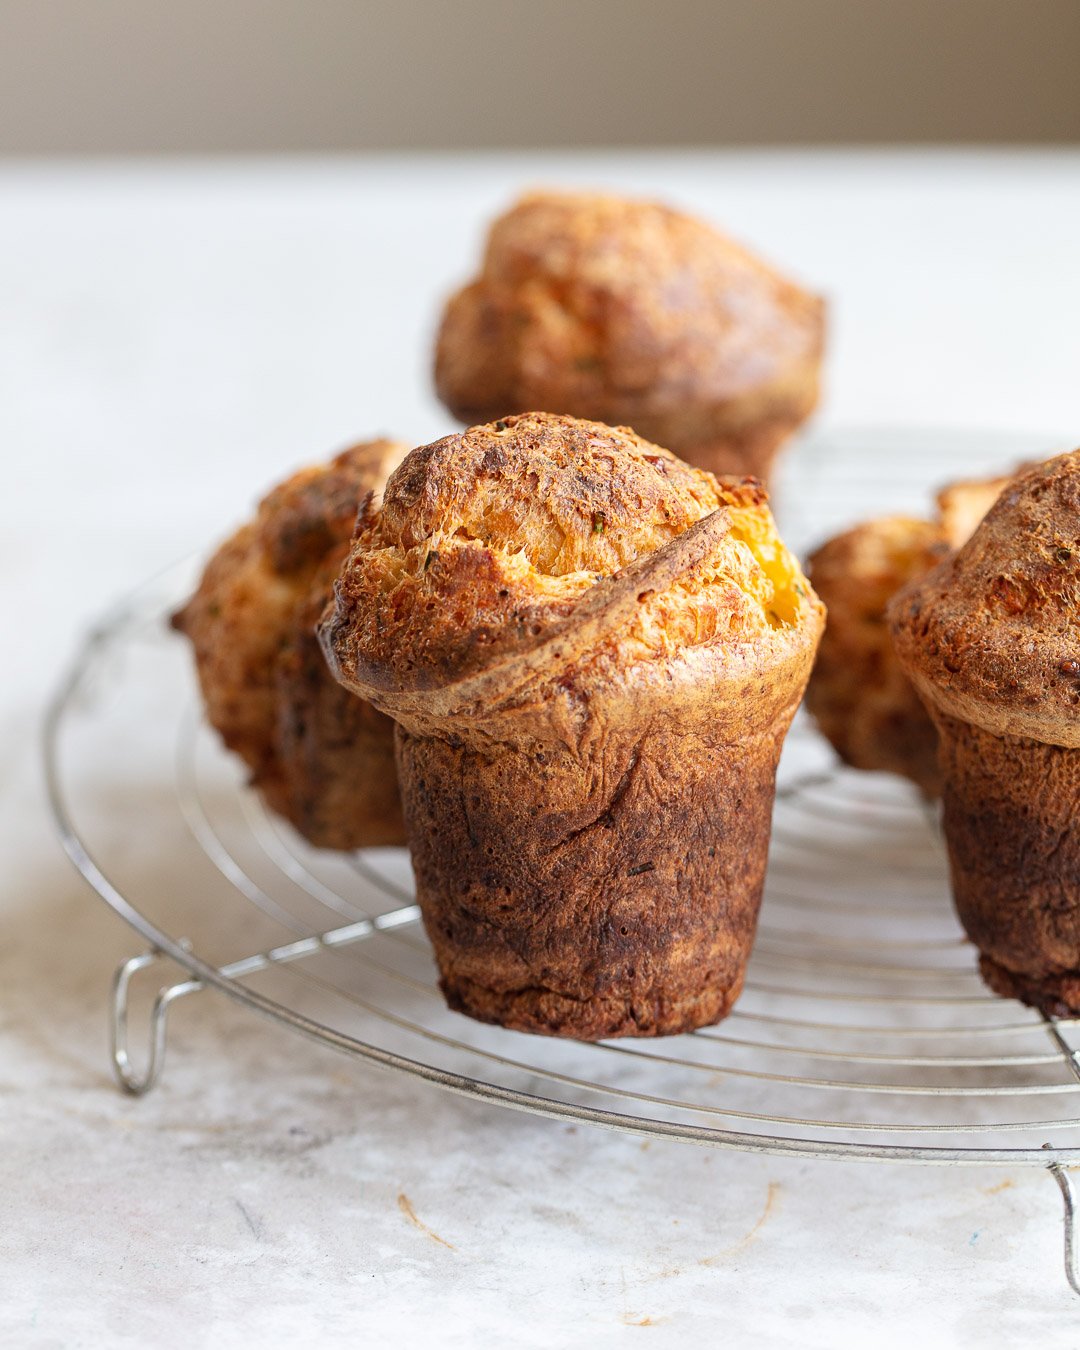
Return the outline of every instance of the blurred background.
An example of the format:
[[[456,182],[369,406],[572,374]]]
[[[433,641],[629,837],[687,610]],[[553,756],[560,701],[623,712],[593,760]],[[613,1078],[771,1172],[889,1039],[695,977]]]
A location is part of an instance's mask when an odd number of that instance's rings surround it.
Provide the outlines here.
[[[226,0],[187,0],[181,4],[120,0],[0,0],[0,154],[59,155],[527,147],[937,142],[1056,143],[1080,140],[1080,4],[1075,0],[633,0],[453,0]]]
[[[1080,0],[542,0],[306,0],[0,0],[0,355],[0,440],[37,449],[18,468],[32,495],[63,454],[65,492],[82,504],[126,480],[125,536],[140,528],[164,550],[155,505],[164,491],[188,513],[184,538],[212,537],[286,468],[378,431],[418,443],[449,429],[431,381],[432,338],[443,299],[475,269],[487,223],[524,189],[538,185],[596,188],[661,199],[710,219],[828,300],[831,331],[821,425],[976,427],[1070,435],[1080,416],[1076,401],[1076,158],[1080,135]],[[195,491],[202,470],[216,491]]]

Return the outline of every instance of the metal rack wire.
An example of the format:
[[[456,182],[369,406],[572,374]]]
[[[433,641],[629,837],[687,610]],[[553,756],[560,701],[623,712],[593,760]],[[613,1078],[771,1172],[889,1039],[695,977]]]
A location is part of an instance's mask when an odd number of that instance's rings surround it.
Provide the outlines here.
[[[987,993],[949,905],[943,852],[933,813],[903,783],[842,770],[807,725],[797,723],[782,762],[768,880],[760,930],[744,994],[726,1022],[691,1035],[651,1042],[565,1043],[482,1026],[448,1011],[439,993],[403,853],[387,849],[346,857],[315,851],[265,811],[195,714],[187,653],[161,621],[189,584],[191,568],[181,568],[108,617],[83,645],[50,707],[45,736],[47,783],[64,846],[92,887],[143,937],[148,949],[120,966],[112,991],[112,1047],[117,1079],[129,1093],[146,1093],[162,1074],[169,1007],[208,987],[338,1050],[490,1103],[639,1133],[755,1152],[912,1163],[1038,1165],[1051,1171],[1065,1200],[1066,1273],[1079,1294],[1070,1165],[1080,1164],[1080,1067],[1076,1022],[1046,1018]],[[154,1004],[141,1069],[129,1052],[128,997],[133,978],[165,960],[184,973],[162,987]],[[116,796],[138,790],[140,821],[151,843],[140,850],[116,813]]]

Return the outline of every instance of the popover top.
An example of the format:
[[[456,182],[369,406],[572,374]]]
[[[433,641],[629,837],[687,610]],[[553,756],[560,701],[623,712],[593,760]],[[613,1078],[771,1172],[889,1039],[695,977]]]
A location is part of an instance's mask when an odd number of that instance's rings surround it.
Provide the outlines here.
[[[269,491],[259,503],[255,525],[265,565],[284,578],[322,565],[328,553],[349,541],[360,504],[368,491],[380,488],[409,449],[404,444],[386,439],[377,439],[350,446],[325,463],[302,468]]]
[[[1000,735],[1014,735],[1068,747],[1080,747],[1080,450],[1032,468],[1012,479],[966,544],[955,555],[899,593],[888,610],[900,662],[924,698],[947,714]]]
[[[525,196],[491,227],[479,277],[452,297],[445,308],[436,351],[436,386],[443,403],[463,421],[478,421],[539,406],[604,421],[648,424],[676,410],[681,424],[691,406],[722,404],[766,387],[806,384],[805,366],[820,361],[824,327],[824,304],[705,222],[656,203],[595,194],[539,192]]]
[[[627,430],[552,414],[530,413],[473,428],[412,451],[362,516],[322,626],[323,645],[339,679],[392,713],[399,694],[453,685],[531,653],[543,653],[546,673],[558,679],[602,652],[622,664],[654,661],[693,650],[727,651],[733,670],[782,662],[794,649],[814,648],[821,625],[821,606],[775,530],[763,487],[754,479],[717,480]]]

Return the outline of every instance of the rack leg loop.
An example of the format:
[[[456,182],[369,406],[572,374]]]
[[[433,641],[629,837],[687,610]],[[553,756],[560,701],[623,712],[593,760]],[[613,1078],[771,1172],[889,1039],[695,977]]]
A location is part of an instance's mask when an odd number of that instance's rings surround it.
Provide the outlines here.
[[[122,963],[113,977],[110,1025],[110,1048],[115,1076],[122,1089],[133,1096],[142,1096],[154,1086],[162,1071],[165,1055],[168,1008],[178,998],[204,988],[199,980],[187,980],[161,988],[151,1008],[146,1068],[141,1074],[134,1070],[128,1051],[128,997],[131,980],[134,975],[156,963],[163,956],[158,950],[151,950]]]
[[[1078,1268],[1078,1249],[1076,1229],[1077,1213],[1076,1197],[1071,1176],[1059,1163],[1052,1163],[1047,1166],[1062,1194],[1064,1205],[1064,1261],[1066,1278],[1074,1293],[1080,1296],[1080,1268]]]

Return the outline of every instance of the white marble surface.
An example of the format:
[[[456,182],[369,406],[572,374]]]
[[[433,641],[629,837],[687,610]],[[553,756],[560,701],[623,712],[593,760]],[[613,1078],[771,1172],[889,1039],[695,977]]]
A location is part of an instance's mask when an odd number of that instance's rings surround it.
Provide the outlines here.
[[[112,967],[138,944],[73,875],[49,832],[38,764],[38,718],[48,686],[81,627],[104,602],[236,521],[262,486],[292,464],[381,429],[418,441],[449,428],[428,387],[429,338],[437,299],[472,264],[481,220],[523,184],[585,182],[662,195],[711,215],[830,294],[835,321],[826,418],[836,423],[984,426],[1080,441],[1079,154],[979,155],[913,153],[404,160],[112,167],[10,166],[0,171],[0,587],[5,613],[0,712],[3,735],[0,985],[0,1343],[14,1346],[615,1345],[645,1337],[652,1345],[839,1346],[1078,1344],[1080,1307],[1062,1280],[1058,1193],[1041,1173],[792,1162],[655,1144],[483,1108],[334,1057],[210,995],[177,1008],[164,1083],[144,1101],[122,1098],[106,1073],[105,994]]]

